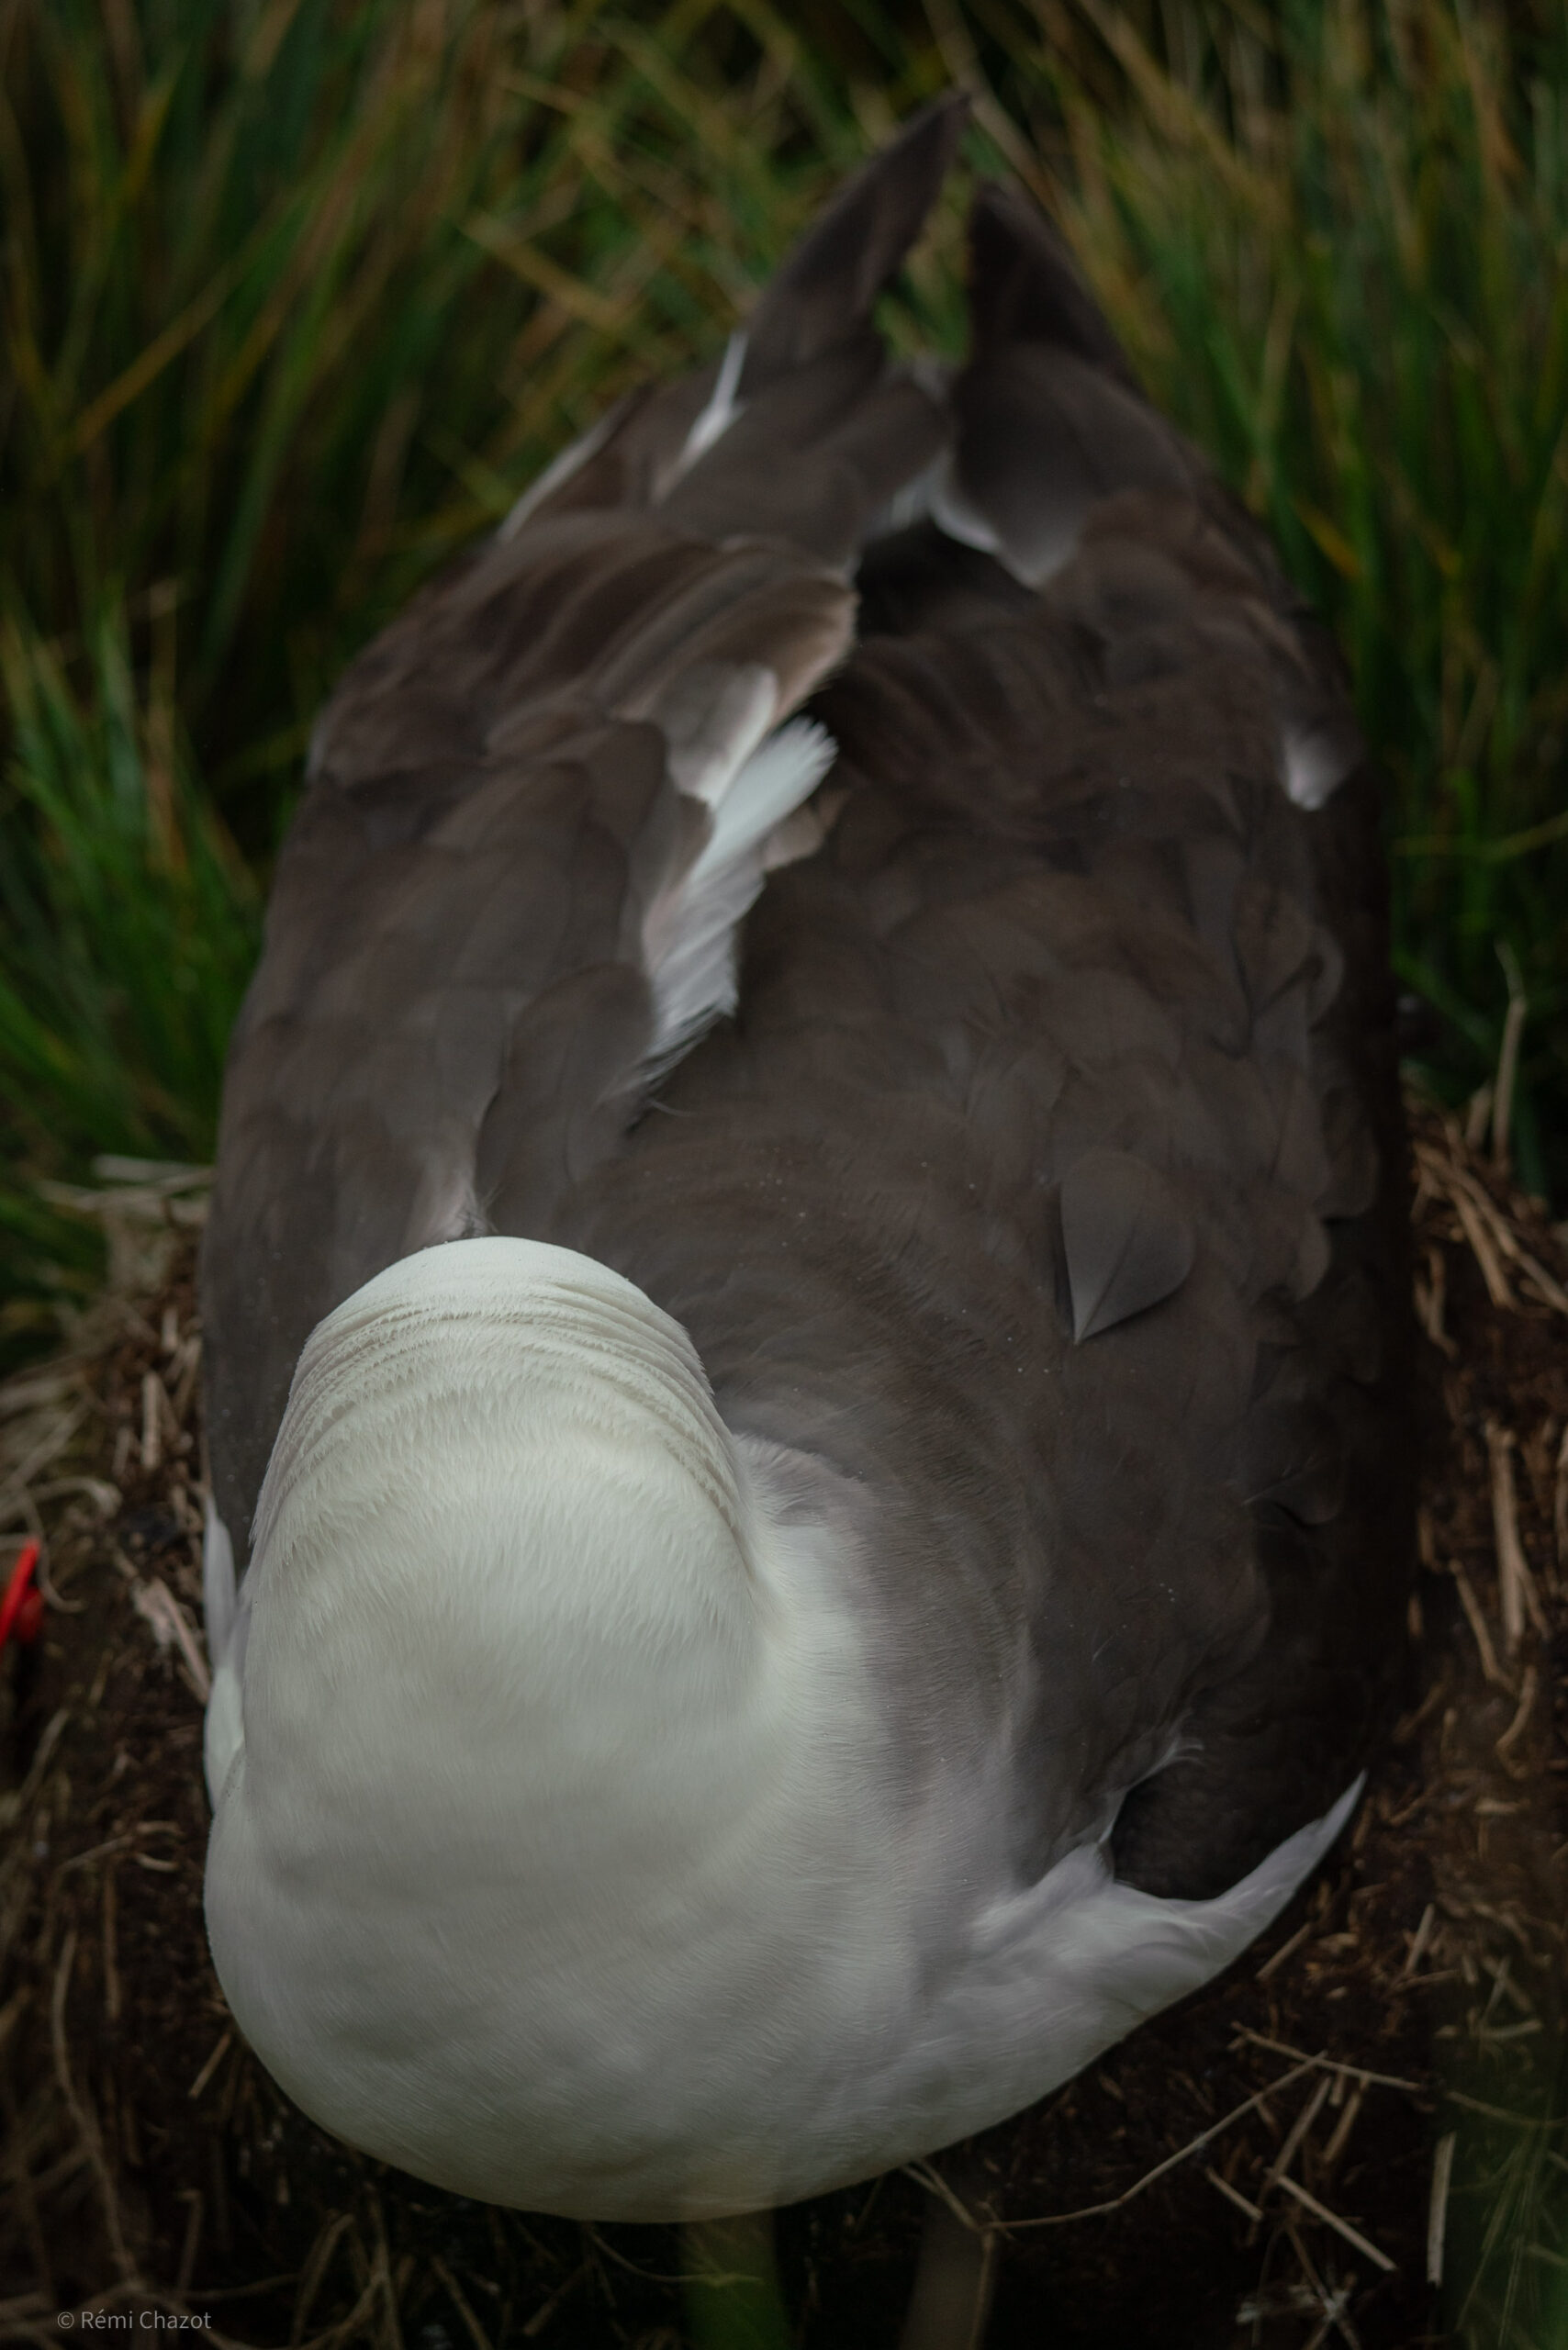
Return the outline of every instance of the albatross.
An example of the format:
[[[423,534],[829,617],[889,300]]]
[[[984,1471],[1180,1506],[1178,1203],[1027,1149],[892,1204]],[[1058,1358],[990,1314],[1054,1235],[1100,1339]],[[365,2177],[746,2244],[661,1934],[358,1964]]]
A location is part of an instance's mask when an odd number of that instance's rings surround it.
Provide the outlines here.
[[[890,358],[872,318],[953,161],[964,109],[943,100],[844,188],[711,366],[625,400],[547,470],[505,522],[356,658],[322,713],[230,1059],[202,1279],[210,1453],[207,1929],[222,1988],[251,2047],[305,2113],[366,2153],[468,2198],[598,2220],[700,2220],[790,2202],[926,2154],[1023,2109],[1232,1961],[1289,1900],[1350,1816],[1397,1663],[1408,1547],[1401,1140],[1376,796],[1336,657],[1251,520],[1147,399],[1051,225],[1014,190],[981,185],[969,225],[969,351],[961,364]]]

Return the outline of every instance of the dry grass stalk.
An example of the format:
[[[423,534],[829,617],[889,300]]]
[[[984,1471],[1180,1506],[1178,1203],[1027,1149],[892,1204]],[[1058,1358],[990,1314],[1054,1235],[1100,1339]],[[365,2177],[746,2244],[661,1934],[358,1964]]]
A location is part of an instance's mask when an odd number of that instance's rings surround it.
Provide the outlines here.
[[[162,1416],[158,1405],[162,1393],[162,1383],[155,1371],[149,1370],[142,1378],[142,1413],[140,1443],[141,1465],[148,1473],[155,1472],[162,1463]]]
[[[225,2030],[187,2091],[187,2098],[192,2101],[198,2099],[207,2086],[232,2043],[234,2036],[232,2027]]]
[[[1269,1980],[1275,1973],[1282,1968],[1286,1963],[1311,1936],[1315,1930],[1315,1920],[1309,1919],[1257,1969],[1256,1979],[1260,1982]]]
[[[116,1873],[111,1860],[103,1874],[102,1902],[101,1953],[104,1976],[106,2025],[111,2032],[118,2024],[122,2005],[121,1988],[117,1962],[118,1923],[118,1899]]]
[[[1410,1943],[1401,1974],[1403,1979],[1414,1978],[1430,1942],[1437,1914],[1436,1903],[1428,1901]]]
[[[53,1714],[41,1736],[29,1770],[20,1787],[9,1796],[0,1798],[0,1826],[6,1826],[24,1816],[37,1795],[59,1741],[71,1719],[69,1708],[62,1707]]]
[[[73,2083],[66,2033],[66,2006],[77,1945],[77,1933],[73,1927],[67,1932],[56,1971],[50,2016],[50,2035],[56,2077],[62,2095],[76,2126],[80,2142],[98,2188],[111,2254],[122,2280],[129,2285],[135,2281],[136,2266],[125,2242],[115,2178],[106,2159],[101,2131],[84,2097]]]
[[[1451,1360],[1457,1354],[1457,1346],[1444,1327],[1446,1302],[1446,1261],[1440,1249],[1431,1247],[1427,1250],[1425,1274],[1417,1273],[1415,1287],[1417,1320],[1428,1339]]]
[[[1318,2067],[1361,2085],[1383,2087],[1419,2099],[1429,2092],[1422,2082],[1335,2060],[1321,2053],[1313,2056],[1273,2037],[1240,2026],[1237,2037],[1270,2053],[1299,2060],[1299,2068]]]
[[[1397,2265],[1349,2221],[1331,2210],[1292,2177],[1282,2175],[1278,2183],[1316,2218],[1334,2230],[1385,2273],[1394,2273]]]
[[[1467,1105],[1463,1138],[1466,1150],[1478,1153],[1484,1145],[1492,1113],[1494,1088],[1491,1080],[1485,1080],[1472,1095]]]
[[[1513,1461],[1514,1436],[1494,1418],[1488,1418],[1485,1430],[1491,1477],[1491,1495],[1505,1640],[1509,1657],[1517,1655],[1523,1639],[1526,1617],[1543,1639],[1549,1635],[1546,1618],[1520,1538]]]
[[[1330,2297],[1323,2317],[1305,2345],[1305,2350],[1321,2350],[1331,2332],[1338,2332],[1347,2345],[1347,2350],[1361,2350],[1360,2337],[1350,2326],[1345,2314],[1349,2298],[1348,2288]]]
[[[1358,2334],[1348,2315],[1350,2288],[1330,2289],[1319,2273],[1293,2219],[1286,2218],[1283,2231],[1301,2271],[1306,2297],[1305,2306],[1322,2314],[1310,2342],[1321,2344],[1331,2332],[1338,2332],[1350,2350],[1362,2350]]]
[[[1433,2288],[1440,2287],[1443,2281],[1447,2211],[1458,2132],[1449,2132],[1439,2140],[1434,2157],[1428,2215],[1427,2247],[1427,2279]]]
[[[1495,1755],[1506,1764],[1512,1750],[1524,1734],[1533,1714],[1540,1684],[1539,1668],[1533,1662],[1526,1665],[1517,1710],[1510,1723],[1495,1743]]]
[[[292,2350],[297,2350],[340,2243],[355,2224],[352,2211],[343,2211],[329,2216],[312,2245],[298,2279],[290,2340]]]
[[[1456,1190],[1451,1193],[1452,1203],[1481,1270],[1493,1304],[1513,1311],[1515,1300],[1497,1256],[1473,1200],[1465,1191]]]
[[[1256,2226],[1260,2226],[1264,2220],[1264,2214],[1260,2208],[1252,2202],[1212,2166],[1204,2167],[1204,2176],[1218,2191]]]
[[[1320,2158],[1324,2173],[1332,2173],[1347,2145],[1360,2116],[1365,2097],[1364,2087],[1358,2084],[1344,2101],[1338,2119]],[[1336,2084],[1336,2088],[1343,2088],[1342,2077]]]
[[[1516,1304],[1501,1267],[1505,1259],[1516,1265],[1544,1304],[1560,1313],[1568,1314],[1568,1289],[1547,1270],[1535,1253],[1526,1246],[1514,1224],[1499,1208],[1484,1182],[1459,1160],[1457,1130],[1445,1128],[1446,1153],[1420,1141],[1416,1146],[1422,1186],[1450,1201],[1462,1226],[1494,1304],[1514,1311]]]
[[[132,1605],[152,1631],[159,1649],[166,1652],[172,1645],[178,1649],[194,1696],[205,1706],[210,1690],[209,1671],[200,1640],[178,1602],[161,1579],[155,1577],[147,1582],[136,1581],[131,1589]]]
[[[1296,2154],[1307,2137],[1333,2086],[1334,2076],[1326,2073],[1318,2081],[1292,2126],[1264,2180],[1261,2192],[1264,2197],[1282,2180]]]
[[[1455,1561],[1450,1563],[1450,1570],[1478,1650],[1484,1676],[1489,1683],[1512,1694],[1513,1684],[1498,1662],[1488,1625],[1473,1587],[1462,1566]]]
[[[447,2264],[438,2254],[431,2258],[431,2267],[446,2292],[476,2350],[493,2350],[493,2345]]]
[[[1518,1260],[1523,1273],[1536,1292],[1541,1302],[1561,1314],[1568,1315],[1568,1289],[1547,1271],[1533,1254],[1520,1248],[1518,1253]]]
[[[1253,2111],[1301,2078],[1324,2059],[1307,2057],[1272,2083],[1241,2103],[1144,2175],[1116,2197],[1074,2210],[995,2222],[1002,2232],[1011,2234],[1039,2228],[1065,2225],[1088,2219],[1102,2217],[1119,2210]]]
[[[1500,1171],[1506,1171],[1510,1164],[1509,1146],[1512,1107],[1521,1038],[1529,1003],[1520,983],[1517,960],[1510,950],[1504,964],[1509,986],[1509,1000],[1501,1042],[1491,1116],[1493,1166]]]
[[[188,2292],[194,2274],[205,2212],[205,2198],[199,2189],[192,2189],[185,2192],[189,2213],[175,2277],[175,2294],[183,2299]]]
[[[933,2162],[921,2158],[902,2166],[904,2172],[941,2202],[954,2219],[969,2232],[979,2234],[986,2232],[990,2223],[972,2213]]]
[[[536,2339],[554,2319],[564,2302],[590,2274],[590,2264],[585,2259],[540,2306],[521,2328],[523,2340]]]

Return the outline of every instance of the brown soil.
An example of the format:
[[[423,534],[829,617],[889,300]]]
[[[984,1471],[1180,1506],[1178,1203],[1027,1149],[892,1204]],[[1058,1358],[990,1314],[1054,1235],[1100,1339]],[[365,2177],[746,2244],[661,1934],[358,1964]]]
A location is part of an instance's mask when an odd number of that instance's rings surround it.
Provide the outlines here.
[[[996,2255],[991,2350],[1030,2344],[1356,2345],[1561,2342],[1551,2296],[1568,2284],[1567,2137],[1540,2125],[1563,2100],[1557,1999],[1568,1869],[1568,1263],[1547,1224],[1431,1113],[1417,1113],[1418,1312],[1428,1334],[1431,1437],[1422,1517],[1423,1577],[1412,1600],[1409,1696],[1350,1837],[1271,1931],[1236,1969],[1037,2108],[930,2167]],[[0,2108],[8,2183],[0,2209],[0,2335],[59,2343],[59,2311],[197,2317],[218,2337],[263,2344],[571,2345],[798,2343],[805,2350],[889,2350],[898,2338],[929,2187],[909,2173],[780,2214],[777,2240],[785,2322],[683,2296],[680,2276],[703,2248],[662,2229],[591,2229],[464,2204],[359,2157],[310,2126],[277,2092],[231,2030],[202,1933],[199,1353],[189,1257],[190,1203],[177,1183],[115,1209],[121,1231],[176,1206],[158,1282],[108,1299],[73,1357],[0,1390],[0,1523],[45,1534],[50,1609],[44,1639],[0,1663]],[[1445,2288],[1427,2281],[1436,2205]]]

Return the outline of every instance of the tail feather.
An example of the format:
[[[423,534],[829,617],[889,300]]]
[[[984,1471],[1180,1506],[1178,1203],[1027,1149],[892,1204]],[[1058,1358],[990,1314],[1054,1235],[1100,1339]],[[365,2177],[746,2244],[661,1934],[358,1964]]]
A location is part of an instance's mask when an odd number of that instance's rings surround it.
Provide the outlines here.
[[[948,94],[918,115],[896,140],[855,176],[808,232],[770,283],[750,321],[741,396],[749,398],[778,376],[819,358],[868,322],[872,308],[919,233],[954,157],[969,107],[962,95]]]
[[[1140,389],[1122,347],[1084,284],[1058,231],[1020,192],[999,183],[985,183],[977,191],[969,225],[971,332],[975,356],[983,359],[1005,345],[1027,342],[1047,343],[1072,352],[1135,393]]]
[[[1216,647],[1244,599],[1249,632],[1268,666],[1278,725],[1278,778],[1304,808],[1320,807],[1363,756],[1337,660],[1281,572],[1268,541],[1197,452],[1144,397],[1123,348],[1085,285],[1058,230],[1017,189],[985,184],[976,194],[969,224],[971,352],[947,394],[950,444],[917,487],[928,531],[873,560],[870,582],[883,610],[902,593],[935,611],[978,596],[980,609],[1004,605],[996,579],[1053,593],[1059,611],[1070,605],[1116,663],[1159,663],[1170,652],[1160,630],[1207,629]],[[959,547],[993,558],[997,578],[988,577]],[[932,553],[938,533],[949,553]]]
[[[936,520],[955,537],[995,554],[1025,583],[1038,588],[1071,559],[1092,509],[1125,490],[1193,498],[1200,488],[1203,468],[1182,440],[1143,399],[1122,349],[1081,280],[1057,231],[1013,191],[990,186],[980,189],[970,218],[972,353],[951,395],[958,432],[954,459],[932,505]]]

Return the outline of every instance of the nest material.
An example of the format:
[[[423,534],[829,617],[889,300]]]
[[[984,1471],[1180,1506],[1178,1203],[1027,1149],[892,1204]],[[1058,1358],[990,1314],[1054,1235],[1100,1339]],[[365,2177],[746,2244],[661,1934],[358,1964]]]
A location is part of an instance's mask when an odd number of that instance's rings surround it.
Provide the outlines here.
[[[1350,1836],[1267,1936],[1226,1977],[1145,2029],[1043,2104],[954,2154],[780,2215],[778,2254],[783,2308],[752,2334],[692,2281],[701,2248],[666,2230],[591,2227],[491,2210],[426,2188],[329,2139],[288,2105],[238,2038],[209,1964],[203,1930],[200,1345],[193,1290],[190,1169],[112,1193],[121,1279],[69,1358],[0,1389],[0,1521],[45,1538],[46,1637],[0,1661],[0,2110],[8,2188],[0,2201],[0,2336],[59,2344],[59,2311],[195,2316],[214,2339],[344,2350],[356,2344],[492,2350],[514,2341],[674,2350],[693,2311],[703,2337],[871,2350],[896,2340],[925,2199],[933,2194],[996,2255],[991,2346],[1092,2344],[1406,2345],[1552,2339],[1552,2295],[1568,2288],[1564,2134],[1551,2130],[1568,1842],[1568,1257],[1546,1222],[1431,1111],[1416,1112],[1417,1313],[1429,1342],[1430,1438],[1419,1529],[1423,1572],[1411,1600],[1409,1696]]]

